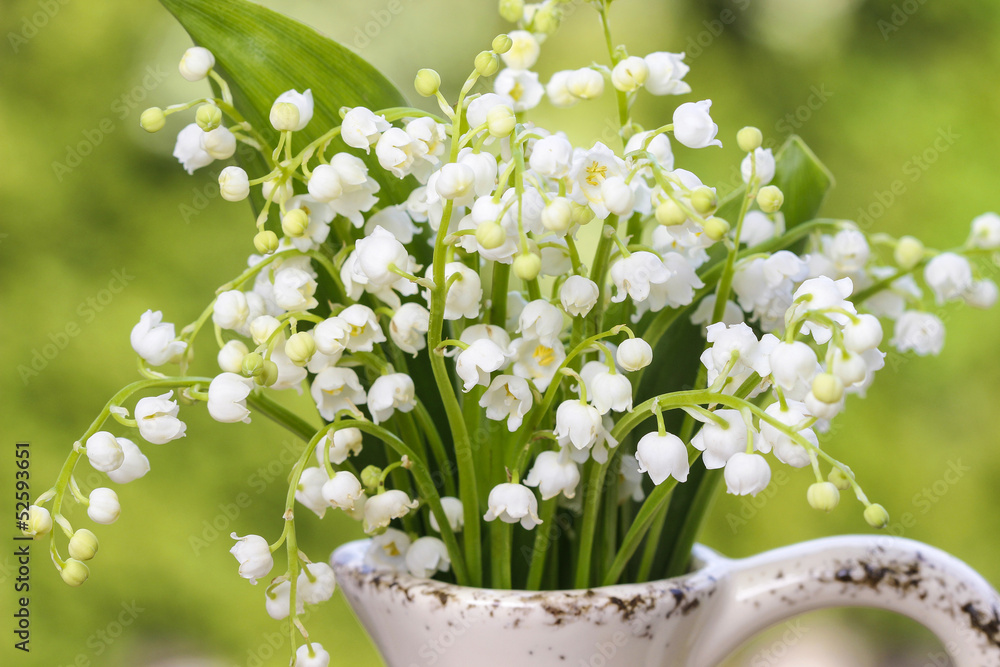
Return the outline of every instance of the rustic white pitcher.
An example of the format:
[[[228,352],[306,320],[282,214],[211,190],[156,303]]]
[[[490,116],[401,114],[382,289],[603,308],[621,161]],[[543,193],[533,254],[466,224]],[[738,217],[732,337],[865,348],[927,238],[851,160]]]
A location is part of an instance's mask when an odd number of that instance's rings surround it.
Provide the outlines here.
[[[801,543],[741,560],[729,560],[702,546],[695,547],[693,573],[650,583],[617,585],[584,590],[533,592],[468,588],[374,569],[364,560],[368,540],[349,543],[336,550],[330,559],[340,586],[389,667],[468,667],[566,665],[570,667],[713,667],[750,637],[787,618],[816,609],[831,607],[875,607],[900,613],[921,622],[939,637],[957,667],[1000,667],[1000,596],[983,578],[961,561],[935,548],[911,540],[877,536],[841,536]]]

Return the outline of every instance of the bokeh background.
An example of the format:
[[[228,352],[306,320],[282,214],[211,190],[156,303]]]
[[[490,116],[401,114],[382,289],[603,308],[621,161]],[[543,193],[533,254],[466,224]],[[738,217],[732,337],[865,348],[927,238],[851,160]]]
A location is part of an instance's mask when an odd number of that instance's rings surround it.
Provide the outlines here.
[[[161,309],[170,322],[192,321],[215,288],[241,270],[253,224],[247,207],[218,199],[215,165],[188,177],[171,158],[173,120],[164,133],[148,136],[137,127],[142,108],[189,100],[205,90],[176,74],[176,62],[190,41],[156,1],[88,3],[65,0],[3,0],[0,19],[0,278],[3,305],[3,477],[4,507],[10,506],[14,441],[31,442],[34,493],[47,489],[69,448],[111,394],[136,376],[127,333],[145,308]],[[612,13],[616,41],[626,41],[632,53],[687,50],[694,99],[710,98],[726,149],[696,152],[677,148],[678,162],[710,182],[731,183],[739,155],[732,137],[741,126],[755,123],[773,143],[799,132],[838,178],[826,214],[852,218],[868,214],[875,229],[918,235],[934,248],[961,244],[975,214],[1000,208],[996,179],[1000,141],[1000,5],[990,0],[711,0],[618,0]],[[153,469],[142,481],[119,488],[124,513],[114,526],[95,528],[102,545],[88,584],[76,590],[64,586],[38,544],[31,571],[32,653],[17,653],[5,624],[2,664],[42,666],[219,667],[287,664],[285,640],[263,609],[263,591],[236,577],[228,534],[279,521],[290,449],[301,446],[261,418],[251,426],[214,424],[198,409],[185,413],[189,437],[162,447],[145,446]],[[992,581],[1000,584],[1000,444],[996,427],[1000,369],[1000,311],[949,310],[947,347],[941,358],[917,359],[894,354],[865,401],[852,400],[827,446],[850,463],[870,495],[890,508],[893,533],[931,543],[962,558]],[[359,52],[407,92],[416,67],[433,66],[452,84],[464,79],[474,55],[509,26],[496,17],[494,2],[300,0],[264,3],[301,19]],[[727,664],[746,665],[939,665],[941,647],[917,625],[889,614],[855,612],[814,614],[762,636]],[[829,534],[868,531],[855,504],[848,501],[828,517],[809,510],[804,497],[810,474],[790,472],[757,499],[720,498],[701,541],[734,557]],[[542,75],[604,58],[596,14],[583,3],[545,47],[539,65]],[[313,613],[309,625],[341,664],[379,665],[371,645],[339,596]],[[333,512],[322,523],[306,512],[299,528],[307,553],[324,553],[359,530]],[[559,123],[581,140],[600,131],[613,101],[604,100],[559,113]],[[9,542],[0,552],[3,616],[9,625],[16,571]],[[668,117],[676,98],[643,101],[638,114],[651,126]],[[953,484],[943,480],[950,465],[963,472]],[[544,104],[537,117],[543,124],[555,114]],[[888,195],[897,179],[906,191]]]

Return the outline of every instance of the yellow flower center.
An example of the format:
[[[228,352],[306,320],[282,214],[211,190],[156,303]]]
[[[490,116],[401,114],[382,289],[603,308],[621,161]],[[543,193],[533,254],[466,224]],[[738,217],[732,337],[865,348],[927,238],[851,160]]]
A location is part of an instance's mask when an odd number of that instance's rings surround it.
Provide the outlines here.
[[[551,364],[555,359],[555,354],[553,349],[549,347],[540,344],[535,349],[532,355],[539,365],[545,367]]]
[[[524,88],[520,82],[515,82],[508,94],[515,102],[519,101],[524,92]]]
[[[606,178],[607,166],[601,165],[595,160],[591,165],[586,168],[587,176],[585,180],[589,184],[593,186],[598,186],[600,182],[598,178],[602,179]]]

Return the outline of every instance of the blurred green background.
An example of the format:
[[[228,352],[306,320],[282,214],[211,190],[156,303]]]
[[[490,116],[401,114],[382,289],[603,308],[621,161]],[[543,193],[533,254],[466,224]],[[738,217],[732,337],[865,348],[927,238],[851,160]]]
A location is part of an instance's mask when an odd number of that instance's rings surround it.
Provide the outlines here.
[[[145,308],[160,309],[169,322],[193,321],[213,290],[241,270],[252,233],[249,209],[217,198],[216,165],[187,176],[170,156],[177,120],[156,136],[137,128],[141,109],[191,99],[205,90],[176,74],[176,62],[190,41],[157,2],[84,3],[67,0],[4,0],[0,16],[0,212],[0,270],[3,304],[3,493],[10,503],[14,440],[31,442],[35,494],[47,488],[70,447],[113,391],[137,377],[127,333]],[[992,1],[720,0],[705,2],[619,0],[612,11],[615,36],[638,55],[657,50],[688,51],[694,99],[710,98],[726,149],[696,152],[677,148],[678,163],[713,183],[732,183],[740,157],[732,137],[742,125],[756,124],[777,144],[793,131],[800,133],[838,178],[826,214],[854,218],[868,210],[878,230],[918,235],[934,248],[963,242],[975,214],[1000,208],[996,180],[1000,127],[1000,5]],[[263,591],[236,577],[228,533],[280,522],[289,448],[302,446],[260,418],[252,426],[214,424],[199,410],[185,412],[189,436],[162,447],[144,446],[153,468],[143,480],[118,488],[124,512],[116,525],[96,528],[102,547],[85,587],[68,589],[51,567],[41,543],[35,546],[31,583],[32,653],[13,652],[9,627],[3,627],[3,665],[193,666],[286,665],[285,641],[263,609]],[[963,559],[993,582],[1000,583],[1000,450],[994,418],[1000,392],[1000,313],[953,309],[946,314],[949,331],[944,355],[918,361],[894,354],[865,401],[851,401],[827,447],[854,468],[870,496],[886,505],[896,520],[909,511],[912,522],[890,526],[894,533],[929,542]],[[361,53],[406,91],[417,67],[436,67],[454,88],[495,34],[509,29],[490,2],[302,0],[264,3],[301,19]],[[913,624],[885,614],[855,613],[808,616],[801,639],[774,652],[781,628],[733,658],[731,665],[928,665],[938,646]],[[855,504],[847,501],[829,517],[810,511],[803,498],[811,475],[788,470],[758,499],[720,498],[702,541],[729,555],[742,556],[816,536],[868,531]],[[543,49],[541,75],[605,58],[596,14],[581,4]],[[339,664],[376,665],[379,660],[340,596],[315,611],[308,624]],[[359,531],[333,512],[322,523],[306,513],[300,527],[306,552],[319,557]],[[613,98],[559,112],[559,124],[580,140],[601,132]],[[9,625],[16,568],[8,545],[0,552],[3,616]],[[641,103],[638,118],[653,126],[669,116],[676,99],[658,98]],[[891,205],[871,208],[898,179],[906,186]],[[954,485],[942,482],[950,464],[968,467]],[[954,136],[944,151],[932,147],[940,132]],[[537,116],[542,125],[556,117],[545,104]],[[925,155],[926,169],[912,169],[918,155]]]

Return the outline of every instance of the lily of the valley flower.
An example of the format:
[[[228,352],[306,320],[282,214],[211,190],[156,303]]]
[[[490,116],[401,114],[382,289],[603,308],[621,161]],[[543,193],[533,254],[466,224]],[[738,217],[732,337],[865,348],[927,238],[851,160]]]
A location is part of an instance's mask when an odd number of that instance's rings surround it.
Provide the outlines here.
[[[255,585],[258,579],[267,575],[273,567],[273,559],[268,543],[263,537],[256,535],[248,535],[244,537],[238,537],[237,533],[233,532],[230,537],[238,542],[229,550],[239,563],[239,575]]]
[[[368,153],[371,147],[377,143],[382,133],[388,130],[391,126],[382,115],[376,115],[370,110],[364,107],[359,106],[351,109],[344,116],[341,126],[341,137],[346,144],[351,147],[361,149]]]
[[[322,417],[331,422],[340,410],[355,410],[358,405],[363,404],[367,401],[367,395],[359,380],[355,371],[349,368],[333,367],[328,367],[318,374],[314,379],[311,386],[311,394]]]
[[[114,523],[118,519],[121,509],[118,497],[115,491],[108,488],[100,487],[95,489],[89,494],[87,513],[90,518],[97,523],[106,525]]]
[[[682,441],[675,435],[668,433],[661,435],[655,432],[644,435],[638,442],[635,457],[639,464],[639,472],[648,473],[653,484],[659,485],[670,476],[682,483],[687,480],[690,468],[687,449]]]
[[[702,427],[691,440],[691,444],[694,448],[704,452],[702,459],[706,469],[716,469],[724,467],[729,459],[737,453],[746,451],[748,444],[748,430],[740,411],[731,409],[717,409],[713,414],[725,422],[728,426],[724,426],[706,418],[705,422]]]
[[[525,486],[538,487],[542,500],[547,500],[561,494],[570,499],[574,498],[580,479],[580,472],[577,464],[567,456],[555,451],[546,451],[539,454],[524,481]]]
[[[495,343],[487,338],[482,338],[472,342],[467,349],[463,350],[457,355],[455,365],[456,372],[463,381],[463,389],[467,392],[477,385],[489,386],[491,373],[500,369],[507,364],[507,357],[504,351]]]
[[[388,526],[391,520],[400,518],[406,515],[411,509],[415,509],[420,504],[415,500],[411,500],[404,491],[397,490],[389,490],[371,497],[366,501],[364,509],[364,531],[370,534]]]
[[[125,438],[116,439],[122,450],[123,460],[119,467],[106,473],[111,480],[118,484],[128,483],[144,476],[151,469],[148,459],[134,442]]]
[[[413,380],[409,375],[402,373],[394,373],[379,377],[372,383],[367,396],[367,404],[374,423],[378,424],[389,419],[396,410],[406,413],[412,411],[416,406],[415,388]]]
[[[121,445],[112,433],[105,431],[99,431],[88,438],[86,445],[86,455],[92,467],[101,472],[110,472],[119,468],[124,461],[124,454]]]
[[[185,436],[186,424],[177,418],[179,407],[176,401],[171,400],[173,390],[156,397],[145,397],[139,400],[135,407],[135,419],[141,435],[146,441],[155,444],[163,444]]]
[[[414,540],[406,552],[405,559],[408,570],[414,577],[427,578],[439,571],[445,572],[450,569],[451,561],[445,544],[438,538],[430,536],[425,536]]]
[[[325,501],[331,505],[349,511],[354,510],[356,501],[365,496],[362,485],[355,475],[348,471],[338,471],[333,477],[324,482],[321,492]]]
[[[320,643],[312,642],[300,646],[296,649],[295,656],[295,660],[292,667],[328,667],[331,659],[329,652],[324,649]]]
[[[442,508],[453,532],[457,532],[461,531],[464,525],[464,517],[463,504],[459,498],[448,496],[442,496],[441,501]],[[437,532],[441,532],[436,516],[432,512],[430,515],[430,522],[431,528]]]
[[[583,276],[572,275],[561,285],[559,293],[560,301],[565,311],[572,316],[585,317],[596,304],[600,293],[598,286],[591,280]]]
[[[520,523],[523,528],[529,530],[542,523],[537,514],[538,507],[536,498],[530,489],[523,485],[514,483],[503,483],[491,488],[488,499],[488,509],[483,518],[487,521],[493,521],[499,519],[505,523]]]
[[[524,416],[530,410],[533,403],[533,397],[527,381],[523,378],[511,375],[500,375],[494,378],[479,402],[480,407],[485,408],[487,418],[497,421],[507,420],[507,427],[510,432],[514,432],[520,427]]]
[[[209,385],[207,407],[210,415],[217,421],[227,423],[243,422],[250,423],[250,412],[246,407],[246,400],[253,388],[253,380],[234,373],[225,372],[215,377]]]
[[[704,148],[710,146],[722,146],[722,142],[715,138],[719,129],[710,116],[711,100],[701,100],[703,101],[682,104],[673,113],[674,135],[679,142],[690,148]]]
[[[724,476],[728,492],[735,495],[755,495],[766,488],[770,482],[771,472],[769,465],[763,457],[757,454],[749,454],[742,452],[731,457],[725,468]]]
[[[330,599],[335,591],[336,583],[332,568],[328,564],[321,562],[306,564],[298,577],[297,584],[298,594],[306,604],[319,604]]]
[[[170,323],[162,322],[162,312],[147,310],[140,318],[139,323],[134,326],[130,335],[130,342],[135,352],[152,366],[159,366],[176,360],[187,348],[186,342],[176,340],[174,325]]]

